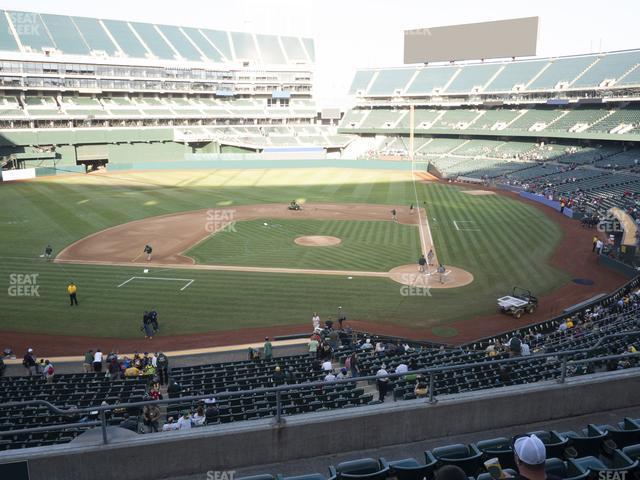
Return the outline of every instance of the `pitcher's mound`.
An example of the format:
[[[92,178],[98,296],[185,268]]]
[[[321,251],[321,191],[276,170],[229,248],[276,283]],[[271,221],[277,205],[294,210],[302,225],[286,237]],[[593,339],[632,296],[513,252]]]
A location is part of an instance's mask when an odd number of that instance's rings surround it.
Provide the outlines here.
[[[333,246],[337,245],[341,243],[341,239],[336,237],[330,236],[310,235],[312,236],[304,236],[298,237],[294,240],[296,244],[303,246],[321,247],[326,246]]]
[[[457,267],[445,266],[445,273],[441,276],[436,271],[436,266],[430,266],[428,274],[419,272],[417,263],[396,267],[389,271],[389,278],[399,283],[413,287],[438,288],[454,288],[464,286],[472,283],[474,278],[471,273]]]

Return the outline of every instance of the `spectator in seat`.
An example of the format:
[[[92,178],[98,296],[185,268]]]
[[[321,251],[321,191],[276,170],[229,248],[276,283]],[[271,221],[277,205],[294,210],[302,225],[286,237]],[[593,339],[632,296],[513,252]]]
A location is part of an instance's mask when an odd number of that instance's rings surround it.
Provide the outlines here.
[[[367,338],[363,344],[359,347],[362,350],[367,351],[373,349],[373,345],[371,343],[371,339],[369,338]]]
[[[160,428],[159,429],[160,410],[158,405],[145,405],[143,408],[143,422],[146,428],[148,433],[158,432]]]
[[[325,360],[322,364],[322,370],[326,372],[331,371],[333,368],[331,360]]]
[[[163,425],[162,430],[163,432],[177,430],[178,426],[174,419],[174,417],[167,417],[167,422]]]
[[[172,380],[169,384],[167,391],[169,398],[175,398],[179,396],[182,391],[183,390],[181,385],[179,384],[174,380]]]
[[[291,384],[296,384],[298,380],[297,375],[293,366],[289,366],[285,374],[285,379],[286,383]]]
[[[199,427],[200,426],[204,426],[206,423],[206,415],[204,405],[203,403],[200,403],[197,407],[192,419],[193,426]]]
[[[521,355],[521,348],[522,342],[519,335],[517,334],[509,340],[508,344],[510,355],[511,356],[517,356]]]
[[[418,375],[416,378],[416,383],[414,389],[414,393],[417,398],[424,398],[428,396],[428,384],[426,379],[424,375]]]
[[[284,384],[284,375],[281,370],[280,366],[276,366],[274,370],[273,376],[272,379],[272,383],[277,386]]]
[[[322,365],[321,361],[317,358],[316,358],[312,361],[311,368],[312,373],[318,373],[322,372]]]
[[[155,378],[156,376],[156,368],[152,365],[150,361],[149,362],[144,368],[142,374],[146,376],[151,378]]]
[[[125,370],[124,375],[127,378],[139,377],[143,373],[137,367],[133,366],[131,366]]]
[[[518,474],[516,478],[528,480],[546,480],[547,476],[545,471],[546,451],[545,445],[537,436],[532,434],[531,436],[526,436],[518,438],[514,443],[514,456]]]
[[[206,408],[205,410],[206,424],[213,424],[218,422],[220,412],[219,411],[215,398],[205,399],[205,404]]]
[[[182,415],[177,422],[178,428],[176,429],[181,430],[187,430],[192,428],[192,420],[190,416],[190,412],[188,410],[184,410],[186,411],[183,411]]]
[[[321,358],[326,360],[327,359],[331,360],[332,356],[332,350],[329,344],[325,342],[323,342],[320,347],[321,349]]]
[[[347,368],[343,367],[340,371],[336,377],[338,379],[344,379],[348,378],[348,372]]]
[[[395,369],[395,373],[399,374],[403,374],[408,372],[408,370],[409,370],[407,365],[401,362]]]
[[[329,371],[325,377],[324,380],[326,382],[333,382],[336,380],[336,376],[334,375],[333,371]]]
[[[136,433],[138,433],[138,419],[136,418],[131,417],[128,413],[125,413],[123,417],[124,417],[124,420],[120,423],[119,427],[127,429]]]
[[[435,480],[468,480],[466,473],[460,467],[453,465],[446,465],[436,470],[434,477]]]
[[[120,375],[121,371],[120,365],[118,361],[117,356],[112,356],[107,368],[108,368],[109,373],[111,381],[117,380]]]
[[[510,369],[508,366],[500,365],[498,373],[500,382],[503,384],[507,384],[510,380]]]
[[[160,391],[160,387],[156,382],[151,388],[149,392],[149,397],[153,400],[159,400],[163,399],[163,397]]]

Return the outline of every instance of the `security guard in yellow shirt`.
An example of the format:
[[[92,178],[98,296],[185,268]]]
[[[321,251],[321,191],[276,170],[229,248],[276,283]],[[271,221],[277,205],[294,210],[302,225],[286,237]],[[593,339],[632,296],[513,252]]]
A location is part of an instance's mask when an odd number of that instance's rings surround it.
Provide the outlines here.
[[[70,304],[72,307],[75,303],[76,307],[78,305],[77,296],[77,286],[72,282],[70,282],[67,287],[67,289],[69,296],[70,300]]]

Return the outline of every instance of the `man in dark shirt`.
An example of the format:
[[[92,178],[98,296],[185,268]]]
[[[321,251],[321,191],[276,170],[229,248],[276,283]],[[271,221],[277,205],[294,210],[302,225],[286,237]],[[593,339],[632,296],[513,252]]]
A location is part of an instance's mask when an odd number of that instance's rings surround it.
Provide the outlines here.
[[[27,370],[29,376],[39,373],[37,367],[36,358],[33,352],[33,349],[29,348],[23,359],[23,365]]]
[[[130,417],[128,413],[124,413],[124,420],[120,423],[119,427],[127,429],[136,433],[138,433],[138,422],[139,424],[137,417],[135,418]]]
[[[156,334],[159,330],[158,318],[158,314],[156,310],[152,309],[148,314],[149,318],[149,320],[154,331]]]
[[[427,261],[424,255],[421,255],[419,259],[418,258],[419,271],[422,273],[426,273],[426,269]]]
[[[159,383],[162,385],[168,383],[168,375],[169,361],[167,356],[162,352],[157,353],[157,370],[159,379]]]
[[[176,382],[177,381],[172,380],[169,385],[167,391],[170,399],[171,398],[175,398],[180,396],[180,394],[183,390],[182,386]]]
[[[205,414],[207,424],[213,424],[218,422],[219,418],[220,412],[216,404],[216,400],[212,398],[210,399],[206,399],[205,402],[206,407]]]

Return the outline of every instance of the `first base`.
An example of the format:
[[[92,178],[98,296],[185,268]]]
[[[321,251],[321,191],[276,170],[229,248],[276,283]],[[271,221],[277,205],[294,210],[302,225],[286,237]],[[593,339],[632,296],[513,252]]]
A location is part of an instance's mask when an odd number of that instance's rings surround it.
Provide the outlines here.
[[[149,271],[149,269],[145,269],[144,268],[143,273],[148,273]]]

